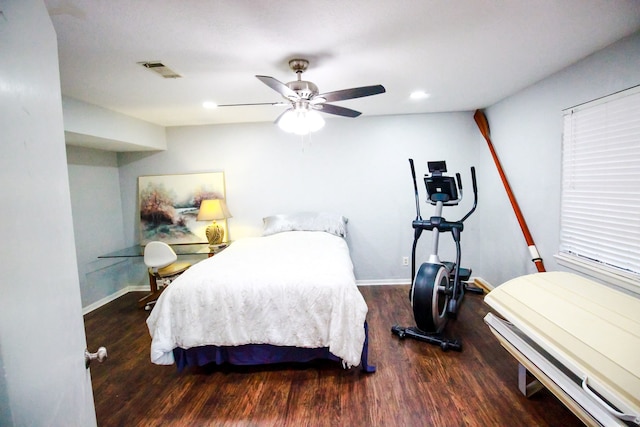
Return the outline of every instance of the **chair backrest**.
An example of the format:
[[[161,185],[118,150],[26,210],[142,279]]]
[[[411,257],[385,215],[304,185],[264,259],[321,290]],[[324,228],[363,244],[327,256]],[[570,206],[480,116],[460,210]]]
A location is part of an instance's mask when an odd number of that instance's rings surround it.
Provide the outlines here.
[[[167,243],[156,241],[154,241],[147,244],[144,251],[144,262],[147,267],[152,268],[162,268],[171,264],[177,260],[177,256],[173,249]]]

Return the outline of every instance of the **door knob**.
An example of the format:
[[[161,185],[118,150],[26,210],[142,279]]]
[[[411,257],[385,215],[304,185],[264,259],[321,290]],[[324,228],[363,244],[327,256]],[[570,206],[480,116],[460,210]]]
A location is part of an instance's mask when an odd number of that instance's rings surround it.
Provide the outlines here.
[[[105,361],[108,357],[107,353],[107,349],[104,347],[99,347],[96,353],[90,353],[87,348],[84,353],[85,359],[85,367],[88,369],[92,360],[96,360],[101,363]]]

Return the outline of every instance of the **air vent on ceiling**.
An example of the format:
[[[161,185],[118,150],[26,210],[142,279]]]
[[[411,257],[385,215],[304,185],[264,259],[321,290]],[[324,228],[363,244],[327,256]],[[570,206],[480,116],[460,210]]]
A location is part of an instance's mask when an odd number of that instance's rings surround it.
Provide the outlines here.
[[[158,61],[153,61],[151,62],[137,62],[141,65],[148,69],[157,73],[165,78],[179,78],[183,77],[170,69],[160,62]]]

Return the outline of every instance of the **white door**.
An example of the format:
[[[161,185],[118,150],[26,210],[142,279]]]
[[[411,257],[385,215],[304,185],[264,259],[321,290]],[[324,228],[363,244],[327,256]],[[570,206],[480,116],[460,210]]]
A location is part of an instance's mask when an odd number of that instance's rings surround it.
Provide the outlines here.
[[[41,0],[0,0],[0,426],[96,426],[90,374],[84,367],[85,339],[75,252],[64,137],[56,36],[46,9]]]

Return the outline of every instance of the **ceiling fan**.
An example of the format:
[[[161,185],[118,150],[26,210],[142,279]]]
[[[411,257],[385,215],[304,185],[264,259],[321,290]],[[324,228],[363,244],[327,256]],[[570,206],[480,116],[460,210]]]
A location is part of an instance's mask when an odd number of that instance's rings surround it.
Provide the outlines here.
[[[272,77],[259,75],[255,76],[261,81],[284,97],[292,103],[292,108],[300,107],[311,108],[327,113],[348,117],[356,117],[360,115],[358,111],[326,103],[380,94],[385,92],[385,88],[381,85],[368,86],[341,90],[320,94],[317,86],[313,82],[302,80],[301,77],[302,73],[307,70],[309,63],[306,59],[293,59],[289,61],[289,67],[297,74],[297,80],[289,82],[285,84]]]
[[[324,120],[315,112],[319,111],[324,113],[353,118],[358,117],[362,112],[328,103],[386,93],[385,88],[381,85],[366,86],[335,91],[320,94],[317,86],[309,81],[302,80],[301,75],[308,67],[309,61],[305,59],[291,59],[288,66],[296,73],[298,79],[287,83],[283,83],[273,77],[268,76],[256,75],[258,79],[284,97],[289,108],[279,115],[275,122],[286,131],[302,134],[317,130],[324,125]],[[279,105],[283,103],[261,103],[259,104],[239,104],[242,105]],[[300,125],[304,122],[304,126]]]

